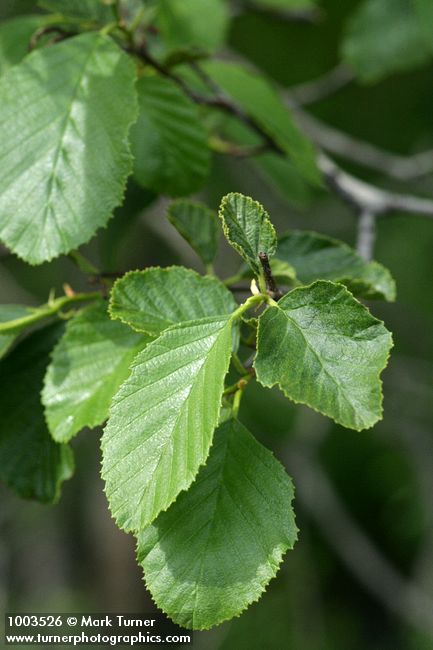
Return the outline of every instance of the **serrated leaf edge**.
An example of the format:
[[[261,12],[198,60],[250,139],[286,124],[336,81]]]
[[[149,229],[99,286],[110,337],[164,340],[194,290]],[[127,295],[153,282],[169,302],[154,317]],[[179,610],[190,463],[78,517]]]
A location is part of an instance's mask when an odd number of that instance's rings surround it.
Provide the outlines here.
[[[257,596],[247,601],[237,613],[232,616],[228,616],[218,621],[202,627],[194,627],[186,625],[169,614],[154,596],[147,582],[145,573],[137,557],[137,562],[143,573],[142,579],[153,603],[166,615],[175,623],[187,629],[204,631],[208,630],[225,622],[239,617],[253,604],[259,601],[267,589],[271,581],[275,578],[278,573],[285,556],[288,551],[293,549],[299,538],[299,530],[294,519],[294,537],[292,545],[283,543],[277,546],[277,557],[276,561],[272,563],[273,574],[268,578],[262,581],[260,585],[261,589]],[[295,498],[295,487],[292,478],[288,474],[286,469],[279,459],[275,456],[274,452],[266,447],[267,450],[281,467],[290,481],[292,489],[292,497],[288,506],[293,508],[292,505]],[[138,554],[138,541],[136,537],[136,557]],[[213,437],[209,453],[214,443]],[[193,486],[194,482],[187,488],[189,489]],[[269,564],[271,564],[269,557],[268,559]],[[202,466],[207,465],[204,462]]]
[[[290,229],[282,234],[278,239],[277,244],[277,249],[275,254],[275,258],[281,261],[285,261],[278,257],[278,245],[285,237],[294,234],[306,234],[311,236],[331,243],[338,247],[343,248],[351,253],[368,266],[369,263],[364,260],[358,251],[345,242],[336,238],[312,230]],[[381,263],[376,260],[371,260],[369,264],[374,264],[380,267],[388,274],[393,287],[392,297],[388,298],[383,294],[383,299],[388,302],[395,302],[397,295],[397,291],[396,282],[390,270]],[[335,280],[327,280],[336,283],[344,284],[357,281],[362,282],[362,278],[352,278],[343,276]]]
[[[47,411],[47,407],[44,401],[45,391],[47,387],[48,371],[54,361],[54,356],[56,353],[57,349],[61,344],[68,331],[67,327],[69,323],[83,313],[95,307],[95,302],[91,305],[87,305],[77,311],[73,318],[68,322],[64,333],[52,349],[49,355],[49,361],[44,376],[42,388],[40,392],[41,403],[43,408],[44,418],[49,432],[54,441],[60,444],[67,444],[85,429],[93,429],[99,426],[103,427],[107,419],[107,418],[101,421],[94,419],[88,424],[78,431],[77,431],[66,438],[61,439],[56,437],[56,433],[51,428],[48,418]],[[137,351],[128,367],[130,372],[135,358],[141,351],[143,349]],[[122,383],[123,384],[128,378],[129,374]],[[107,307],[107,316],[109,315]],[[121,386],[117,389],[119,390]]]
[[[359,432],[373,428],[382,418],[383,414],[383,381],[381,378],[381,374],[388,364],[391,352],[394,345],[392,333],[387,329],[384,322],[372,315],[370,311],[367,307],[357,300],[355,296],[350,292],[346,286],[340,283],[326,280],[318,280],[308,285],[296,288],[292,291],[306,291],[318,284],[325,283],[339,286],[357,302],[362,308],[368,312],[378,325],[380,324],[384,326],[389,335],[389,341],[390,345],[383,366],[377,371],[377,379],[379,383],[380,390],[379,397],[379,414],[376,420],[367,426],[359,427],[349,427],[343,423],[338,419],[327,414],[323,411],[303,401],[295,399],[287,393],[278,381],[271,383],[265,383],[260,380],[256,374],[258,382],[266,388],[272,388],[276,386],[292,403],[305,405],[312,410],[332,420],[337,424],[347,429],[355,430]],[[259,347],[259,343],[261,332],[261,318],[259,318],[259,323],[257,337],[257,348]],[[279,306],[270,306],[265,311],[269,309],[277,309]],[[253,363],[253,367],[256,371],[256,355]]]
[[[222,198],[220,206],[218,211],[218,215],[222,223],[222,227],[224,235],[227,241],[251,267],[251,260],[246,260],[244,252],[242,248],[230,238],[229,228],[224,217],[224,211],[226,206],[232,197],[238,197],[251,202],[264,216],[264,220],[267,221],[272,231],[275,238],[275,244],[273,250],[268,252],[269,257],[274,256],[277,249],[278,240],[275,228],[269,216],[269,214],[261,203],[255,200],[251,197],[238,192],[230,192]],[[256,269],[252,269],[256,274]]]
[[[200,468],[206,465],[213,442],[213,435],[219,424],[219,414],[217,420],[214,427],[206,457],[201,464],[199,464],[194,478],[187,488],[181,489],[171,503],[165,508],[161,509],[157,516],[146,525],[151,525],[161,513],[167,511],[170,506],[175,503],[180,494],[187,491],[191,486],[200,471]],[[231,324],[232,329],[235,320],[232,316],[225,314],[220,316],[213,316],[201,319],[196,319],[189,321],[184,321],[175,324],[165,329],[161,334],[164,332],[175,330],[187,324],[191,324],[220,319],[223,316],[227,317],[227,324]],[[102,472],[103,468],[102,462],[104,453],[104,434],[100,439],[101,460],[100,471],[100,477],[103,482],[103,491],[109,505],[110,503],[106,489],[106,482]],[[138,531],[128,527],[120,526],[109,508],[110,515],[117,527],[126,533],[136,534],[144,530],[145,526]],[[220,404],[219,413],[220,413],[222,405],[225,379],[229,370],[231,359],[231,354],[230,354],[224,376]],[[129,379],[129,375],[119,387],[114,396],[109,408],[107,423],[110,417],[114,399]],[[132,361],[129,370],[131,371],[137,366],[137,356],[143,351],[139,351]],[[149,346],[158,340],[159,336],[149,343]],[[103,434],[105,433],[105,423]],[[160,267],[151,267],[155,269]]]
[[[114,211],[124,203],[128,179],[131,175],[133,170],[134,157],[133,157],[129,134],[132,127],[137,122],[139,111],[138,98],[136,90],[137,76],[134,64],[130,57],[126,55],[130,67],[133,72],[134,79],[133,84],[135,113],[129,124],[125,125],[126,131],[126,135],[123,141],[125,148],[125,174],[121,184],[119,198],[118,202],[114,205],[111,212],[108,216],[103,224],[97,226],[96,230],[80,243],[79,246],[87,244],[96,234],[100,230],[105,230],[114,215]],[[49,262],[59,257],[68,253],[77,247],[65,248],[63,244],[63,238],[57,254],[45,257],[39,261],[25,257],[11,248],[1,239],[3,245],[21,260],[33,267]],[[100,37],[113,43],[122,52],[121,48],[112,39],[100,33]],[[25,57],[23,61],[27,61],[31,57],[38,53],[38,48]],[[11,69],[16,68],[20,63],[14,65]],[[4,78],[9,72],[9,70],[5,73]],[[129,166],[126,170],[126,164]]]
[[[157,270],[168,273],[168,272],[176,270],[181,270],[193,276],[201,278],[201,280],[210,284],[219,285],[223,287],[230,293],[226,286],[222,283],[220,279],[216,277],[207,275],[202,275],[192,269],[187,268],[179,265],[173,265],[166,267],[156,266],[148,267],[145,269],[138,269],[129,271],[115,281],[111,290],[108,307],[108,313],[111,319],[120,321],[135,331],[141,333],[145,333],[151,336],[158,336],[168,329],[170,329],[181,323],[174,323],[158,333],[146,329],[140,329],[132,325],[125,319],[113,312],[113,295],[117,285],[121,283],[127,278],[133,275],[142,275]],[[191,322],[203,319],[194,319],[182,321],[182,323]],[[234,301],[233,313],[236,308],[236,303]],[[223,316],[230,314],[220,314]]]

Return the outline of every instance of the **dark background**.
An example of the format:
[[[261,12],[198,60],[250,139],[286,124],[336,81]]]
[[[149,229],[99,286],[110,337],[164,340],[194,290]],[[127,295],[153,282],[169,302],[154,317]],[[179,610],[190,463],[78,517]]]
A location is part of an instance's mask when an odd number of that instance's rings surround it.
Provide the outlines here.
[[[388,266],[397,281],[398,299],[395,304],[373,303],[373,313],[384,319],[394,335],[395,346],[388,369],[384,372],[385,418],[373,430],[360,433],[343,429],[302,407],[294,407],[276,392],[249,386],[241,408],[240,418],[284,462],[297,487],[296,508],[300,537],[294,551],[289,552],[279,574],[259,603],[252,605],[242,617],[206,633],[196,633],[195,649],[340,650],[433,650],[433,511],[432,360],[433,303],[432,299],[433,221],[411,215],[392,215],[379,222],[375,259]],[[133,539],[120,532],[110,518],[99,475],[99,430],[85,431],[74,441],[77,467],[75,477],[64,485],[61,502],[53,507],[22,501],[0,486],[0,611],[80,611],[147,612],[153,609],[135,562]],[[328,123],[392,151],[407,154],[433,146],[433,70],[433,65],[365,87],[353,82],[334,95],[308,108]],[[291,86],[322,75],[339,63],[339,44],[344,22],[358,2],[322,1],[323,19],[313,25],[296,23],[253,10],[234,18],[228,42],[235,52],[250,59],[283,86]],[[201,270],[199,263],[165,218],[162,201],[143,209],[149,197],[131,183],[125,207],[119,209],[107,228],[85,250],[107,270],[121,271],[156,264],[182,263]],[[312,229],[355,243],[355,218],[346,206],[325,192],[294,207],[261,177],[248,161],[216,158],[204,198],[216,208],[222,195],[233,190],[250,194],[265,204],[280,232],[289,227]],[[66,280],[77,290],[87,288],[81,275],[66,258],[33,269],[5,252],[0,259],[0,302],[36,304],[45,301],[50,287],[60,290]],[[35,9],[33,2],[1,0],[0,18]],[[217,267],[226,275],[236,270],[236,256],[222,245]],[[433,194],[432,175],[416,183],[395,185],[402,191]],[[382,186],[390,183],[379,175],[352,166],[351,170]]]

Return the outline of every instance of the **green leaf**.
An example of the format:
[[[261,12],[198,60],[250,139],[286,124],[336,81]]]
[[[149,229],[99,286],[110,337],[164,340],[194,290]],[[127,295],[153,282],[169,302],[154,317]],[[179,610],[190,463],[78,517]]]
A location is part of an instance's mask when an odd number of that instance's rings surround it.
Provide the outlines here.
[[[0,305],[0,323],[7,323],[11,321],[14,321],[28,315],[30,310],[26,306],[11,304],[4,305]],[[5,355],[12,345],[18,335],[17,331],[12,333],[4,334],[0,334],[0,359]]]
[[[290,285],[297,281],[297,277],[296,272],[293,266],[289,263],[285,261],[275,258],[270,263],[272,273],[276,281]]]
[[[83,311],[69,321],[64,335],[55,348],[52,357],[52,361],[47,370],[42,396],[47,422],[53,438],[59,442],[66,442],[85,427],[94,427],[103,423],[107,418],[111,400],[129,373],[129,368],[135,356],[151,339],[146,336],[135,333],[123,324],[111,321],[108,316],[106,305],[102,302]]]
[[[127,531],[139,531],[152,522],[160,512],[167,509],[180,493],[191,485],[201,465],[206,461],[219,414],[225,378],[230,360],[232,344],[232,323],[230,317],[215,317],[178,325],[167,330],[136,357],[129,377],[114,398],[109,420],[102,439],[103,461],[102,475],[106,483],[106,491],[112,514],[119,526]]]
[[[40,397],[44,373],[49,360],[49,353],[61,334],[63,328],[54,324],[31,334],[22,342],[0,363],[1,371],[0,402],[0,479],[24,498],[32,498],[45,502],[54,502],[60,497],[60,487],[63,481],[71,477],[73,470],[73,458],[71,449],[66,445],[61,445],[53,441],[46,427]]]
[[[270,259],[270,265],[274,279],[279,282],[284,283],[287,285],[291,285],[297,282],[297,278],[296,271],[290,263],[277,258]],[[244,265],[241,271],[241,278],[254,278],[251,269]]]
[[[374,318],[343,286],[325,281],[318,281],[310,286],[296,289],[284,296],[275,307],[268,308],[259,319],[258,350],[255,365],[258,381],[268,388],[278,384],[286,396],[293,400],[307,405],[348,428],[359,430],[371,427],[382,417],[382,398],[380,374],[386,364],[392,344],[392,337],[381,321]]]
[[[204,11],[203,0],[159,0],[157,4],[157,25],[168,49],[180,49],[191,46],[211,51],[223,44],[227,31],[229,18],[227,4],[224,0],[206,0],[206,6]]]
[[[134,86],[134,65],[110,38],[97,33],[88,33],[32,53],[20,64],[12,68],[0,80],[0,137],[2,144],[2,175],[0,179],[0,237],[5,244],[26,261],[37,264],[67,252],[88,240],[98,228],[106,224],[114,207],[120,203],[132,162],[126,135],[136,115],[136,104]]]
[[[289,109],[285,106],[278,93],[266,78],[240,65],[228,62],[219,61],[205,62],[202,66],[215,82],[252,117],[257,121],[268,135],[275,140],[305,178],[315,185],[319,185],[322,183],[320,174],[317,168],[314,148],[310,141],[302,134],[296,125]]]
[[[326,279],[340,282],[349,287],[352,292],[361,297],[373,299],[377,298],[394,301],[396,297],[396,290],[395,283],[388,269],[376,262],[367,262],[349,246],[342,242],[314,232],[292,230],[286,233],[279,239],[276,257],[280,260],[290,263],[295,268],[298,279],[304,284],[309,284],[318,279]]]
[[[415,9],[422,35],[423,35],[425,45],[430,52],[430,54],[433,50],[433,37],[431,27],[433,20],[433,5],[431,0],[414,0]]]
[[[365,0],[355,11],[349,22],[346,35],[342,47],[342,57],[354,70],[360,79],[367,82],[377,81],[390,74],[412,69],[418,67],[428,60],[430,53],[425,41],[421,24],[416,12],[414,0]]]
[[[196,191],[204,184],[209,172],[210,154],[206,133],[200,121],[197,108],[175,83],[163,77],[155,75],[141,78],[137,85],[140,112],[137,123],[132,127],[131,134],[132,150],[135,158],[134,175],[137,182],[146,188],[171,196],[184,196]]]
[[[353,294],[359,297],[367,299],[384,299],[390,302],[394,302],[396,298],[396,284],[391,274],[387,268],[375,261],[365,263],[363,268],[356,274],[354,272],[352,277],[341,278],[340,282],[346,285]]]
[[[216,213],[203,204],[186,200],[179,200],[174,202],[169,206],[168,213],[168,218],[173,225],[183,237],[191,246],[198,255],[205,265],[211,264],[216,256],[218,247],[220,232],[219,225]]]
[[[112,7],[100,0],[39,0],[38,5],[47,10],[55,13],[59,13],[68,18],[79,20],[86,20],[95,21],[102,24],[115,20],[115,14]]]
[[[150,268],[146,270],[130,272],[116,282],[111,292],[110,305],[110,314],[112,318],[120,320],[138,331],[145,332],[151,335],[156,335],[174,324],[214,316],[228,315],[237,307],[231,292],[217,279],[209,276],[204,277],[193,271],[182,267],[173,267],[164,268]]]
[[[0,23],[0,76],[4,74],[9,68],[18,63],[27,55],[31,37],[38,28],[44,25],[46,18],[42,16],[30,15],[16,17]]]
[[[277,244],[276,233],[267,213],[261,204],[248,197],[238,193],[231,193],[223,198],[219,212],[226,238],[231,245],[251,267],[256,274],[260,274],[261,268],[259,257],[260,252],[266,253],[270,258],[274,255]]]
[[[217,429],[208,461],[189,490],[179,496],[178,500],[138,537],[138,560],[143,568],[146,583],[157,605],[179,624],[188,628],[205,629],[238,615],[250,604],[258,599],[276,573],[285,552],[293,547],[298,535],[291,503],[293,496],[292,483],[281,464],[238,421],[230,420]]]
[[[315,7],[317,4],[317,0],[254,0],[254,4],[265,9],[291,10],[302,9],[307,9]]]
[[[5,336],[0,336],[0,360],[6,354],[12,345],[15,339],[16,338],[12,335],[3,335]]]
[[[299,207],[307,207],[312,203],[315,193],[312,186],[305,179],[291,160],[276,153],[266,151],[245,159],[244,165],[252,166],[273,190],[278,192],[280,196],[291,205]],[[257,147],[262,143],[257,133],[252,131],[251,128],[231,116],[227,115],[219,126],[219,131],[224,133],[230,141],[243,146]]]

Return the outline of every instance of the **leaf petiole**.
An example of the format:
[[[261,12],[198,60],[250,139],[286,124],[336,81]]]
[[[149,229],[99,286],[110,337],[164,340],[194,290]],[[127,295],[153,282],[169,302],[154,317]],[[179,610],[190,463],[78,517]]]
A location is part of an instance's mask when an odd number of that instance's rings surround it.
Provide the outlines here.
[[[237,320],[247,311],[253,307],[257,305],[257,306],[265,302],[269,302],[272,300],[268,294],[259,293],[258,294],[251,296],[242,304],[234,311],[231,317],[232,320]]]

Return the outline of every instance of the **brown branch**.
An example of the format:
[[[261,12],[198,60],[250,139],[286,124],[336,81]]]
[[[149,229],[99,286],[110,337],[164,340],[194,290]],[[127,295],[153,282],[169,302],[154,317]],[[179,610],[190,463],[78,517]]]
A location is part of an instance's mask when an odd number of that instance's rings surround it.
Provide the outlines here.
[[[47,35],[53,33],[57,35],[49,41],[48,45],[51,45],[76,35],[76,32],[70,32],[58,26],[44,26],[39,28],[35,31],[31,37],[28,47],[28,51],[31,52],[37,45],[40,39]]]
[[[266,289],[272,298],[276,299],[281,298],[282,294],[277,287],[275,280],[273,276],[269,261],[268,255],[264,252],[259,252],[259,258],[263,271],[266,285]]]
[[[250,117],[243,109],[233,102],[220,91],[218,95],[210,96],[201,94],[190,88],[184,80],[163,65],[152,56],[144,45],[133,47],[129,46],[125,47],[126,51],[130,52],[149,65],[162,75],[174,82],[194,103],[216,109],[232,115],[241,121],[259,135],[269,151],[284,155],[284,151],[274,139],[269,136],[257,122],[254,118]]]
[[[357,216],[364,215],[364,224],[360,224],[360,231],[366,223],[368,213],[371,226],[371,219],[394,212],[405,212],[418,214],[433,218],[433,200],[387,191],[365,182],[351,175],[344,171],[324,153],[319,153],[317,159],[318,166],[330,188],[356,211]],[[277,141],[266,132],[262,125],[228,97],[226,97],[212,79],[207,85],[214,91],[214,95],[203,95],[190,88],[184,80],[152,57],[144,45],[127,49],[144,62],[151,66],[162,75],[176,83],[189,98],[196,103],[223,111],[234,116],[261,137],[263,145],[270,151],[283,156],[287,155]],[[367,249],[367,243],[362,243],[363,254],[370,256],[374,243],[374,238],[370,237]],[[370,233],[374,233],[374,228],[370,227]],[[195,65],[196,73],[200,66]],[[202,71],[202,78],[206,73]]]

